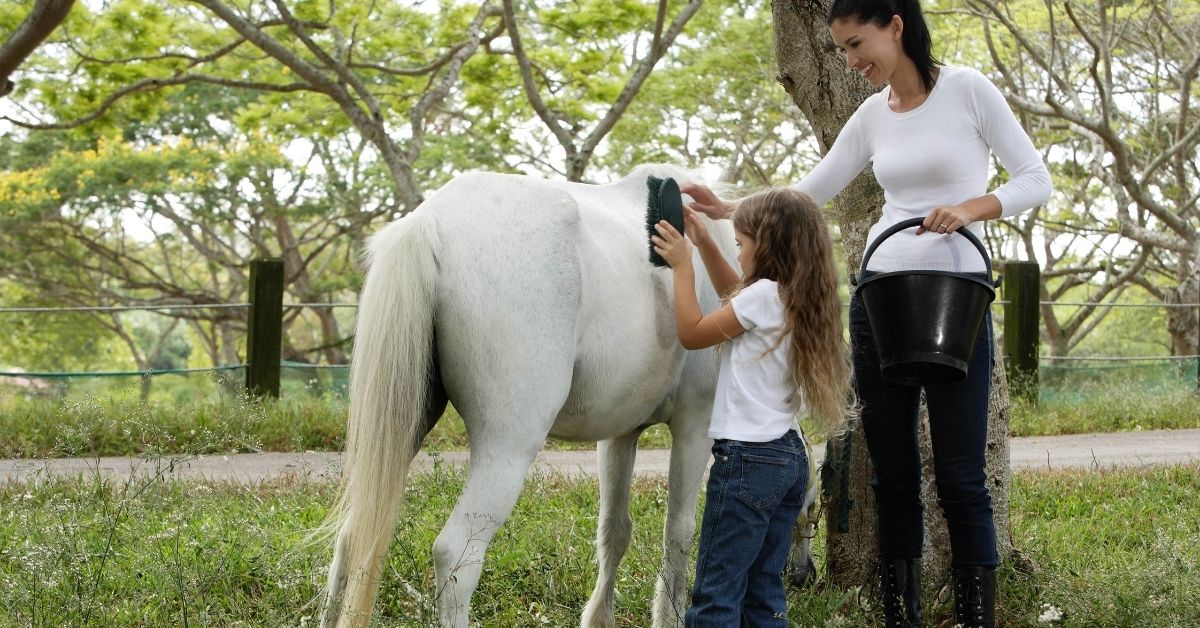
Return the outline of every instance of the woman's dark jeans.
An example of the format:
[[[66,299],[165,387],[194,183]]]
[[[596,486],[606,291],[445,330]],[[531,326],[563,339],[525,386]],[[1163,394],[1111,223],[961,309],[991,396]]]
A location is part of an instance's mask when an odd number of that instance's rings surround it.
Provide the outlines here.
[[[975,565],[994,567],[998,562],[991,498],[986,485],[986,447],[988,407],[993,361],[993,337],[990,311],[980,330],[966,380],[958,384],[925,387],[938,499],[947,520],[954,568]],[[862,301],[856,294],[851,300],[849,320],[856,391],[861,405],[862,424],[875,474],[871,482],[875,495],[880,556],[895,558],[919,558],[922,554],[924,528],[920,490],[922,477],[918,435],[918,410],[921,388],[892,383],[882,378],[877,352]]]

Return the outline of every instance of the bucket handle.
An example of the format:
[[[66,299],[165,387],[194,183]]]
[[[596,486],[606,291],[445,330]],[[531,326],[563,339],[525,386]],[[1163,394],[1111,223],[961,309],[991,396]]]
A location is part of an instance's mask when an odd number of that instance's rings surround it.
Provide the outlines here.
[[[901,221],[888,228],[871,243],[864,254],[858,274],[851,273],[850,281],[853,286],[858,286],[858,279],[866,270],[868,262],[873,253],[888,237],[903,230],[920,225],[924,222],[924,218],[918,217]],[[989,283],[998,289],[1003,278],[997,276],[993,278],[991,260],[984,247],[976,235],[964,226],[954,232],[964,236],[978,251],[984,260]]]

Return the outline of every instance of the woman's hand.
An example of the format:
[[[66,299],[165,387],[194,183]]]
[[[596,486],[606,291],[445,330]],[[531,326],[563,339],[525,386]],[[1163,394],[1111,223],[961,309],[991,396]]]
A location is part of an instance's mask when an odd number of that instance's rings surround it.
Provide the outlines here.
[[[698,212],[689,207],[684,209],[685,227],[685,234],[687,238],[698,247],[704,246],[710,243],[712,240],[706,224],[702,221]]]
[[[916,230],[916,234],[919,235],[927,231],[935,232],[941,234],[949,234],[974,222],[976,218],[970,210],[960,205],[935,207]]]
[[[950,233],[979,221],[993,219],[1001,217],[1002,211],[1001,202],[992,194],[987,194],[956,205],[935,207],[925,219],[915,232],[919,235],[927,231],[945,234]]]
[[[668,222],[664,220],[655,225],[658,235],[650,237],[656,252],[666,260],[674,270],[692,266],[691,246],[687,239],[682,235]]]
[[[716,220],[727,218],[734,208],[733,204],[723,201],[707,186],[689,183],[681,186],[681,193],[689,195],[693,200],[687,207],[704,214],[710,218]]]

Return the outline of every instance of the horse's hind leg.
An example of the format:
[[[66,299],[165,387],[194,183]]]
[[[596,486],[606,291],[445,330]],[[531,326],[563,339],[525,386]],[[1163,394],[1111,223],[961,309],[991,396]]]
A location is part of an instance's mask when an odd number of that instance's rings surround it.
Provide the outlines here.
[[[473,447],[468,480],[458,501],[433,546],[439,607],[442,626],[454,628],[467,628],[471,596],[479,581],[486,551],[494,535],[510,514],[521,492],[526,475],[544,439],[544,435],[527,439],[525,443],[509,443],[517,446],[509,450],[506,445],[497,445],[494,451],[481,452]]]
[[[594,591],[581,617],[581,625],[585,628],[607,628],[615,625],[613,610],[613,598],[618,566],[629,546],[632,535],[633,523],[629,511],[631,485],[639,430],[613,439],[601,441],[598,446],[600,498],[600,509],[597,530],[597,558],[599,569]]]
[[[494,535],[509,516],[521,492],[525,478],[566,396],[569,387],[570,363],[557,371],[561,378],[544,371],[543,377],[527,377],[520,383],[507,378],[493,389],[494,394],[482,402],[467,400],[459,407],[468,428],[471,449],[468,479],[455,507],[435,541],[433,549],[440,617],[443,626],[451,628],[467,628],[471,596],[479,581],[486,551]]]

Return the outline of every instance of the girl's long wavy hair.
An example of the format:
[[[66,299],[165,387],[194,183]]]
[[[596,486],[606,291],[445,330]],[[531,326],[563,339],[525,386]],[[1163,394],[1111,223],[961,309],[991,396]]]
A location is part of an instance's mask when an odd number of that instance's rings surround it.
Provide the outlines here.
[[[846,416],[850,403],[850,369],[848,347],[843,335],[842,306],[838,291],[838,278],[829,230],[821,211],[809,196],[790,188],[775,188],[741,199],[732,218],[734,228],[754,241],[756,247],[752,267],[745,272],[740,289],[762,278],[777,282],[781,299],[785,308],[784,338],[791,338],[792,344],[789,360],[793,378],[813,418],[827,431],[834,431]]]

